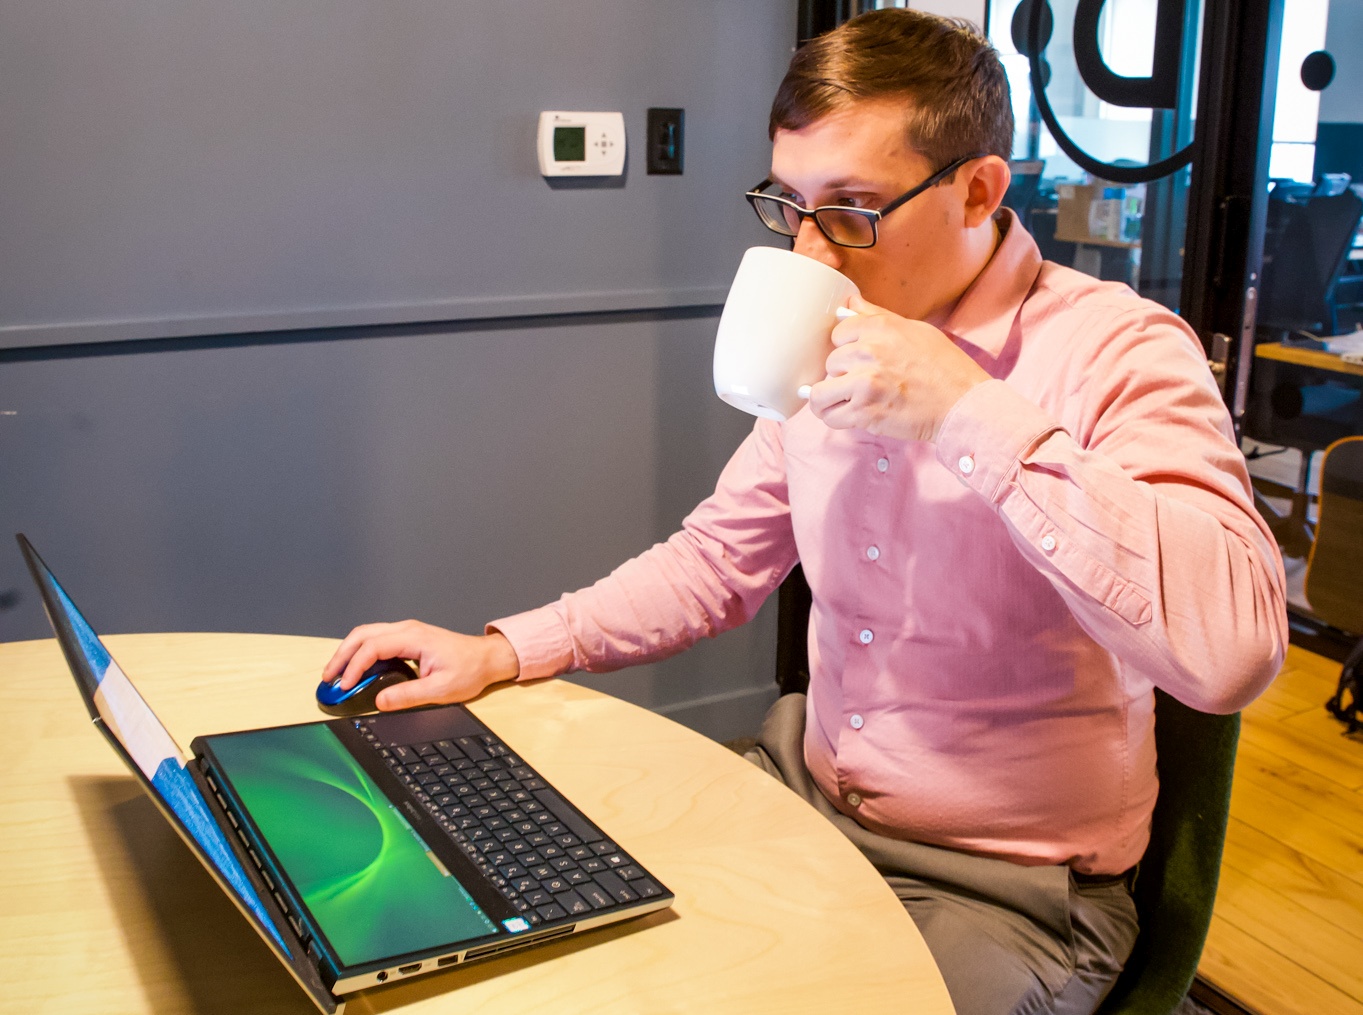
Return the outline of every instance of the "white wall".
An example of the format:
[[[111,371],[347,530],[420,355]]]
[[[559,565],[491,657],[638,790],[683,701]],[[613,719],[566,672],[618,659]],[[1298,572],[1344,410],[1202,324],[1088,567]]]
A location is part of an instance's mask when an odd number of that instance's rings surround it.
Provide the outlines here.
[[[1336,61],[1336,75],[1331,85],[1321,93],[1319,121],[1329,123],[1341,122],[1356,123],[1363,122],[1363,4],[1356,0],[1332,0],[1329,10],[1326,47]]]
[[[983,28],[985,20],[986,0],[913,0],[907,5],[911,8],[945,16],[964,18]]]

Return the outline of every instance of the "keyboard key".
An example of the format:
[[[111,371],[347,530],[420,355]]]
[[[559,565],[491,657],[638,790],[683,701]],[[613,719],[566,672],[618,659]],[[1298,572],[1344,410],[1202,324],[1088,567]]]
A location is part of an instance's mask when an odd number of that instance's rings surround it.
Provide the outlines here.
[[[542,832],[533,832],[525,836],[526,840],[531,846],[538,847],[550,844],[552,841],[548,835]]]
[[[517,910],[519,912],[524,913],[530,909],[529,904],[520,898],[511,901],[513,905]]]
[[[552,896],[541,888],[525,892],[522,896],[531,906],[538,907],[552,902]]]
[[[563,849],[555,844],[550,843],[540,847],[539,851],[544,858],[549,859],[565,855]]]
[[[623,854],[619,853],[615,853],[601,857],[610,868],[621,868],[630,864],[630,859]]]
[[[618,848],[614,843],[607,841],[600,841],[592,844],[593,852],[600,856],[617,852]]]
[[[554,859],[551,864],[556,871],[562,872],[577,868],[577,863],[571,857],[563,856]]]
[[[493,834],[499,841],[504,843],[510,840],[519,838],[519,834],[515,829],[507,827],[497,828]]]
[[[511,852],[503,850],[486,853],[488,862],[495,866],[502,866],[514,862],[515,854]]]
[[[630,883],[630,887],[639,893],[642,898],[650,898],[661,895],[662,891],[658,885],[648,878],[640,878]]]
[[[490,839],[493,835],[482,827],[478,827],[469,833],[469,839],[474,842]]]
[[[554,894],[568,890],[571,886],[563,877],[556,877],[543,882],[542,887],[546,890]]]
[[[434,746],[442,755],[452,763],[456,764],[461,760],[465,760],[463,753],[451,740],[442,740],[436,742]]]
[[[474,737],[470,736],[456,738],[456,743],[465,754],[469,758],[476,762],[480,761],[487,760],[488,756],[483,747]]]
[[[565,909],[568,914],[576,916],[585,914],[592,911],[591,905],[575,892],[571,890],[555,894],[555,901]]]
[[[611,894],[613,898],[622,903],[635,901],[640,897],[611,871],[595,875],[594,879],[597,884]]]
[[[491,788],[494,784],[492,780],[486,777],[477,777],[472,780],[472,784],[477,790],[482,791]]]
[[[438,753],[437,749],[433,744],[427,743],[414,746],[415,753],[421,756],[428,756]]]
[[[621,879],[627,881],[631,881],[637,878],[642,878],[645,874],[638,866],[630,864],[619,868],[616,872]]]
[[[567,832],[567,827],[560,822],[556,821],[543,825],[543,830],[548,834],[552,836],[558,836]]]
[[[526,893],[540,888],[542,884],[534,879],[527,876],[523,876],[511,880],[509,884],[519,893]]]
[[[490,832],[507,827],[507,822],[502,817],[494,817],[486,820],[483,827],[487,828]]]
[[[608,908],[616,904],[615,899],[597,884],[591,883],[583,885],[576,889],[577,893],[584,898],[597,910]]]
[[[539,907],[537,911],[546,920],[560,919],[566,917],[567,913],[564,908],[555,903]]]
[[[566,849],[580,844],[580,839],[576,836],[570,833],[566,833],[555,837],[557,844]]]
[[[608,869],[604,861],[597,857],[595,857],[582,861],[582,869],[592,873],[604,872]]]
[[[523,840],[515,839],[506,843],[507,850],[518,855],[529,852],[530,848]]]
[[[416,753],[410,748],[402,746],[393,746],[391,749],[393,756],[399,761],[404,764],[414,763],[417,759]]]
[[[568,855],[575,860],[584,860],[589,858],[593,855],[589,847],[581,845],[577,845],[568,850]]]
[[[519,855],[519,861],[528,867],[532,867],[544,863],[544,858],[536,851],[532,849],[525,852]]]
[[[526,870],[518,864],[510,864],[499,868],[501,875],[509,879],[513,879],[523,877],[527,874]]]
[[[581,869],[574,869],[564,873],[564,877],[570,885],[580,885],[591,881],[590,875]]]
[[[545,813],[543,806],[536,801],[532,800],[521,805],[521,809],[528,815],[534,815],[538,813]]]

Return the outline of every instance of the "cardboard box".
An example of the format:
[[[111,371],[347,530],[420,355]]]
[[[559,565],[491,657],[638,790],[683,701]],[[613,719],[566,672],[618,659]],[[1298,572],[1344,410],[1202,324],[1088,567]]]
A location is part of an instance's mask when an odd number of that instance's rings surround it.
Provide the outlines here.
[[[1055,238],[1066,242],[1132,245],[1138,241],[1143,196],[1139,191],[1101,181],[1086,184],[1062,184],[1057,187],[1058,205]]]

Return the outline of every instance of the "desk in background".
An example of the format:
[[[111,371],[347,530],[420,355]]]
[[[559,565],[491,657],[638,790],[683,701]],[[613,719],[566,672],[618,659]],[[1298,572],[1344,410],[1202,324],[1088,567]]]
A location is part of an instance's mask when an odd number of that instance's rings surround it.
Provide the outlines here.
[[[470,707],[677,893],[674,909],[498,959],[351,996],[347,1011],[608,1013],[913,1011],[918,1015],[953,1015],[947,991],[918,931],[882,878],[835,828],[780,784],[725,748],[660,716],[562,680],[494,689]],[[170,828],[90,723],[55,641],[0,644],[10,721],[0,744],[0,900],[0,966],[5,1010],[56,1012],[312,1013],[314,1008]],[[261,635],[175,634],[111,636],[107,645],[181,745],[196,734],[318,720],[312,689],[335,640]]]

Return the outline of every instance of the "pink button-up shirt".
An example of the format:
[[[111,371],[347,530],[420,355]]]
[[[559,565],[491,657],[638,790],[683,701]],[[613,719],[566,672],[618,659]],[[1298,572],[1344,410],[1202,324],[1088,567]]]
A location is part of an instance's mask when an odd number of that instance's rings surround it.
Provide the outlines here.
[[[1221,713],[1242,708],[1269,684],[1281,664],[1287,640],[1284,577],[1275,542],[1253,506],[1248,477],[1200,344],[1179,317],[1125,288],[1042,260],[1032,239],[1007,212],[1000,247],[949,316],[944,331],[994,378],[972,389],[950,412],[934,445],[829,428],[805,409],[783,424],[760,420],[681,531],[591,586],[549,606],[494,622],[519,654],[522,680],[582,669],[602,671],[661,658],[749,619],[799,560],[813,592],[805,757],[816,783],[839,810],[880,834],[1031,864],[1068,864],[1088,874],[1121,872],[1141,858],[1157,791],[1152,688],[1158,686],[1194,708]]]

